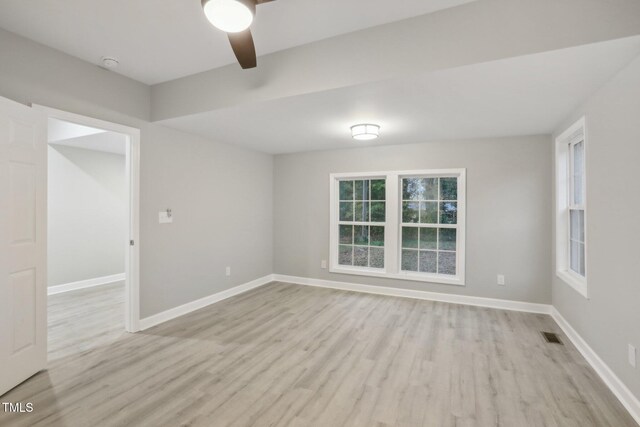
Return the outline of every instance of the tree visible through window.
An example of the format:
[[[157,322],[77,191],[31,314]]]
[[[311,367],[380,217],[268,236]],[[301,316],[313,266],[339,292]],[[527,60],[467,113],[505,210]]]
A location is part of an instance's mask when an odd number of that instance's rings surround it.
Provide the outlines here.
[[[436,274],[451,275],[456,275],[457,208],[457,178],[410,177],[402,179],[402,256],[401,269],[405,271],[417,271]]]
[[[339,180],[339,187],[339,255],[338,259],[340,265],[379,268],[384,268],[384,234],[386,187],[385,179],[375,180]]]

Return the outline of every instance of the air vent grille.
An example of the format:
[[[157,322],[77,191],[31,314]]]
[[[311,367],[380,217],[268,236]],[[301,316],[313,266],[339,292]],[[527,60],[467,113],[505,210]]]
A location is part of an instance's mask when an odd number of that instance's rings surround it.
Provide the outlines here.
[[[540,332],[548,343],[564,345],[560,339],[556,333],[550,332]]]

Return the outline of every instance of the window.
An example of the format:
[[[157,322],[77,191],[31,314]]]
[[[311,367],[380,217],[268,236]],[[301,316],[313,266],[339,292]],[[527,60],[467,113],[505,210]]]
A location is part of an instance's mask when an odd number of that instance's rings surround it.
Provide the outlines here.
[[[557,195],[556,208],[556,274],[564,281],[587,298],[586,233],[586,180],[585,151],[586,145],[585,124],[584,117],[569,128],[556,139],[556,191]]]
[[[571,182],[569,194],[569,238],[570,242],[569,247],[569,257],[570,261],[569,268],[580,276],[585,277],[585,236],[584,219],[585,215],[584,196],[584,138],[580,138],[570,143],[569,150],[569,168],[571,172]]]
[[[401,271],[417,271],[427,273],[452,276],[456,276],[457,208],[457,178],[417,177],[402,178],[401,263]]]
[[[441,283],[464,285],[465,169],[355,174],[331,174],[331,272],[385,277]]]
[[[348,266],[365,267],[376,269],[384,268],[385,200],[386,195],[385,188],[386,183],[384,179],[367,179],[357,180],[345,179],[339,181],[339,248],[338,265]]]

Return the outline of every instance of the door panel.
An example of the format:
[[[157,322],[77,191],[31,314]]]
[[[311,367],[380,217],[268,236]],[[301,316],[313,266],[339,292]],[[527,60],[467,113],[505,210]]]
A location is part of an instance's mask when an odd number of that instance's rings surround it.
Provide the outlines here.
[[[12,337],[12,345],[10,354],[15,355],[21,351],[28,349],[36,344],[36,326],[35,322],[36,298],[36,273],[35,269],[24,270],[11,275],[9,280],[12,306],[12,322],[13,326]]]
[[[36,169],[34,165],[14,162],[9,162],[9,169],[10,193],[10,209],[9,216],[11,223],[11,245],[31,244],[35,244],[35,232],[36,228],[35,217],[36,191]]]
[[[44,113],[0,97],[0,212],[6,213],[0,216],[0,395],[4,393],[46,367],[46,216],[46,119]]]

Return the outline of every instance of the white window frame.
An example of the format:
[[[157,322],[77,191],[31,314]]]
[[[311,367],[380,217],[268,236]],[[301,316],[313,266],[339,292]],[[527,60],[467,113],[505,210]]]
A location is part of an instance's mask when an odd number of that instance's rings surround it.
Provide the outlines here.
[[[588,298],[587,276],[588,272],[587,256],[588,252],[587,240],[587,167],[586,163],[587,153],[587,137],[585,117],[582,117],[556,138],[556,267],[556,276],[586,298]],[[585,277],[575,272],[570,267],[570,213],[572,209],[584,210],[585,268]],[[583,205],[573,205],[573,154],[572,147],[581,141],[584,145],[583,196]]]
[[[351,173],[330,173],[330,272],[335,273],[387,278],[465,286],[465,265],[466,205],[466,168],[453,169],[421,170]],[[457,232],[456,237],[456,276],[427,273],[401,271],[401,259],[402,195],[401,186],[403,177],[454,177],[458,178]],[[339,247],[339,183],[341,179],[365,180],[386,179],[385,222],[377,225],[385,225],[385,237],[384,244],[385,254],[384,269],[340,265],[338,261]]]

